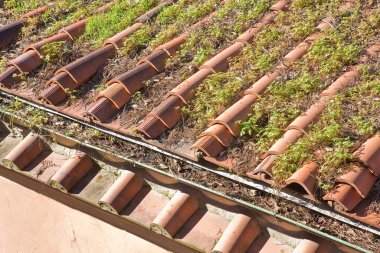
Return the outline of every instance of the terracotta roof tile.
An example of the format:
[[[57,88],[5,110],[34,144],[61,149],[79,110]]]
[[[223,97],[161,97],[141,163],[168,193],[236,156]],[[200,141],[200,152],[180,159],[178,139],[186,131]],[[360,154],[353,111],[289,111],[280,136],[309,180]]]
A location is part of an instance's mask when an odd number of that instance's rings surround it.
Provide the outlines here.
[[[258,224],[254,220],[247,216],[242,214],[237,214],[234,218],[229,224],[215,246],[212,251],[214,253],[231,253],[246,252],[252,243],[260,233],[260,228]]]
[[[43,6],[34,10],[32,10],[22,15],[21,15],[20,19],[11,23],[0,28],[0,48],[2,48],[8,45],[17,38],[17,37],[20,33],[22,28],[27,25],[28,19],[32,17],[43,13],[52,6],[53,6],[53,4],[49,4],[44,6]]]
[[[314,162],[310,162],[305,164],[299,169],[294,173],[293,173],[291,177],[286,180],[286,186],[288,186],[292,184],[296,184],[300,185],[311,198],[315,199],[315,195],[317,188],[317,179],[316,177],[318,172],[319,166],[318,164]]]
[[[348,184],[355,188],[356,190],[363,198],[367,196],[371,189],[374,184],[375,184],[377,177],[370,172],[370,170],[359,165],[352,165],[353,168],[347,173],[338,177],[337,180],[339,182]]]
[[[321,34],[319,31],[312,36],[309,36],[305,41],[300,43],[296,48],[283,57],[283,61],[278,65],[276,70],[267,74],[262,77],[249,88],[245,91],[244,96],[225,111],[214,120],[210,122],[209,127],[216,124],[220,124],[225,126],[224,134],[227,135],[228,131],[236,137],[238,137],[240,133],[240,127],[238,122],[247,120],[251,111],[251,107],[252,105],[260,95],[276,78],[282,74],[280,69],[289,67],[293,63],[300,58],[307,52],[311,45]],[[207,140],[204,138],[195,144],[192,148],[196,148],[201,142]],[[210,150],[204,153],[212,153]],[[314,112],[316,107],[311,110]],[[219,152],[224,151],[220,149]],[[271,150],[267,152],[273,152]],[[207,141],[210,143],[210,140]],[[206,133],[207,131],[203,132]]]
[[[315,253],[319,252],[320,246],[319,244],[313,241],[307,239],[303,239],[297,246],[294,250],[293,253]]]
[[[16,170],[21,170],[25,168],[29,164],[39,155],[42,153],[45,148],[44,144],[37,134],[31,133],[25,138],[15,147],[12,150],[3,160],[3,162],[6,166]]]
[[[164,7],[176,1],[165,1],[136,20],[135,24],[105,41],[103,47],[59,69],[49,81],[40,95],[42,100],[51,104],[45,106],[85,121],[94,121],[103,127],[129,135],[135,130],[134,126],[121,126],[119,118],[113,117],[124,108],[134,94],[144,86],[144,82],[165,71],[165,61],[176,54],[190,35],[188,31],[153,50],[150,54],[139,61],[135,67],[109,81],[107,88],[96,96],[95,100],[88,106],[79,101],[79,109],[58,105],[67,98],[68,93],[88,81],[107,60],[115,55],[124,38],[139,29]],[[227,227],[225,219],[219,226],[213,227],[212,236],[205,233],[199,221],[207,223],[217,219],[209,212],[203,213],[200,201],[191,194],[177,192],[172,199],[157,194],[144,183],[144,179],[133,172],[129,171],[119,177],[111,187],[102,189],[102,198],[95,201],[104,208],[121,215],[128,213],[128,216],[162,234],[175,238],[177,234],[181,234],[181,242],[186,243],[197,241],[199,237],[198,232],[208,240],[211,236],[215,241],[204,244],[202,249],[211,250],[214,246],[214,252],[244,252],[259,236],[259,227],[253,219],[241,214],[236,215]],[[238,122],[247,120],[251,111],[252,106],[260,97],[269,85],[284,73],[296,61],[306,54],[313,42],[332,26],[327,20],[317,26],[319,31],[308,37],[285,56],[275,68],[252,85],[237,102],[209,123],[208,128],[200,135],[198,141],[190,147],[198,152],[193,152],[207,160],[223,167],[230,168],[238,163],[226,155],[226,151],[240,134],[240,126]],[[148,138],[155,139],[168,129],[174,128],[183,117],[181,109],[193,98],[196,89],[210,74],[228,70],[230,58],[237,56],[246,44],[252,42],[257,34],[265,26],[271,23],[280,11],[287,8],[288,1],[278,1],[254,26],[236,38],[235,42],[218,54],[204,63],[197,72],[169,92],[160,104],[152,110],[136,128]],[[368,219],[378,222],[380,218],[375,214],[363,214],[360,210],[366,203],[368,195],[380,174],[380,135],[377,134],[365,142],[354,154],[357,164],[352,165],[351,170],[337,178],[337,185],[323,199],[330,202],[335,201],[349,211],[347,214],[363,220]],[[367,49],[366,55],[361,56],[359,65],[344,68],[348,70],[320,94],[320,99],[307,110],[296,118],[285,130],[284,134],[262,157],[261,163],[246,175],[249,177],[273,184],[273,174],[272,167],[278,156],[307,132],[309,127],[316,122],[331,98],[350,84],[359,76],[359,67],[380,51],[380,46],[375,45]],[[31,72],[43,64],[44,46],[57,41],[65,41],[72,43],[85,31],[87,18],[63,29],[57,34],[26,47],[23,54],[7,63],[9,67],[0,74],[0,85],[9,89],[3,89],[32,100],[24,90],[20,93],[11,89],[14,84],[21,80],[18,74]],[[93,167],[94,162],[86,153],[80,153],[70,159],[65,163],[57,169],[52,169],[41,177],[50,181],[53,186],[67,192],[76,187]],[[45,144],[38,136],[31,134],[15,147],[3,160],[6,165],[14,169],[22,170],[29,166],[36,168],[34,164],[45,150]],[[297,183],[307,192],[310,197],[316,199],[318,164],[314,162],[307,162],[286,180],[285,187]],[[319,245],[311,241],[303,240],[294,251],[316,252]],[[193,29],[217,14],[214,12],[191,27]],[[161,147],[156,140],[142,140],[146,142]],[[214,233],[218,228],[223,235],[219,240]],[[268,250],[275,242],[267,240],[268,246],[262,248]],[[196,161],[197,157],[179,153]],[[50,161],[57,155],[53,152],[49,157]],[[82,118],[85,113],[90,119]],[[169,180],[168,185],[177,183]],[[15,34],[18,28],[15,22]],[[189,151],[187,146],[185,152]]]
[[[337,186],[330,192],[323,197],[324,200],[329,201],[334,201],[338,203],[347,210],[350,211],[354,209],[363,199],[363,197],[351,186],[347,184],[337,184]]]
[[[380,134],[376,134],[365,142],[362,145],[359,149],[355,151],[354,156],[366,165],[368,166],[368,167],[375,176],[379,176],[380,174]]]
[[[173,197],[166,205],[163,209],[154,220],[151,225],[151,229],[156,232],[165,235],[163,236],[173,237],[175,234],[194,213],[198,208],[198,201],[192,196],[186,193],[181,192],[177,192]]]
[[[110,210],[116,213],[120,213],[136,195],[143,187],[143,182],[141,178],[132,172],[127,172],[118,177],[118,178],[112,186],[108,190],[104,196],[98,202],[100,206],[105,209]]]
[[[69,158],[62,166],[53,176],[49,181],[51,185],[63,191],[67,192],[83,178],[93,167],[93,162],[91,158],[86,154],[82,152],[78,151],[73,155]]]

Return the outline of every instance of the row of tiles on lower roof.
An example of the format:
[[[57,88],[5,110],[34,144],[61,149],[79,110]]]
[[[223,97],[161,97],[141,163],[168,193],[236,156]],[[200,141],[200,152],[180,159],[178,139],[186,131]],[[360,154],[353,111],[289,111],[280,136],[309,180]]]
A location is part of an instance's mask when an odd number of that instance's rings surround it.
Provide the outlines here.
[[[268,221],[257,216],[253,219],[251,215],[245,213],[237,208],[213,202],[209,197],[202,197],[195,191],[191,192],[187,189],[174,187],[174,190],[160,185],[147,180],[148,176],[141,173],[141,168],[125,170],[119,177],[107,171],[106,165],[100,165],[100,160],[95,159],[86,152],[69,149],[52,143],[49,151],[46,143],[36,134],[30,133],[24,138],[8,133],[1,143],[0,147],[2,156],[9,152],[3,159],[3,163],[8,167],[33,176],[62,190],[95,202],[105,209],[121,214],[127,215],[127,217],[150,228],[154,231],[205,251],[222,252],[283,252],[331,252],[332,246],[328,243],[326,244],[313,236],[307,237],[316,241],[293,239],[290,234],[306,235],[297,229],[281,224],[283,235],[288,238],[287,245],[276,240],[276,232],[270,236],[267,231]],[[98,165],[105,166],[103,170],[96,171],[96,175],[88,176]],[[163,178],[156,175],[152,178]]]

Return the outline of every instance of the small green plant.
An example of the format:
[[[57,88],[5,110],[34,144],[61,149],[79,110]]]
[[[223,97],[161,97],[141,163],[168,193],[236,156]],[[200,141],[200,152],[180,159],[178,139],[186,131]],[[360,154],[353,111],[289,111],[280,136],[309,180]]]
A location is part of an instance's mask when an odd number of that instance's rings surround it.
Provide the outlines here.
[[[60,57],[65,49],[65,46],[66,42],[64,41],[60,41],[51,43],[45,45],[41,48],[43,52],[43,57],[44,61],[49,62],[53,62],[60,58]]]

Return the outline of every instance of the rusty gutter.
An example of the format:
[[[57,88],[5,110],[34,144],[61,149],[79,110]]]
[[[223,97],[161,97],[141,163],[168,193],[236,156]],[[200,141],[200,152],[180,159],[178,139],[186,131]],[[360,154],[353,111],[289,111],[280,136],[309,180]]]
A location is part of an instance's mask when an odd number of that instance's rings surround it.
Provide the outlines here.
[[[14,95],[0,89],[0,95],[13,99],[17,99],[21,102],[47,112],[70,120],[112,136],[149,149],[167,156],[181,161],[191,165],[198,169],[202,169],[242,184],[268,193],[282,198],[307,208],[324,215],[335,219],[347,224],[380,236],[380,229],[370,226],[361,222],[320,206],[318,206],[294,195],[283,191],[278,191],[263,183],[259,183],[249,179],[244,178],[228,172],[209,167],[173,153],[161,149],[151,144],[117,133],[96,125],[83,121],[35,103],[18,96]],[[121,158],[139,165],[152,169],[152,167],[140,163],[124,157]],[[25,120],[0,109],[0,112],[10,116],[15,117],[25,122]],[[280,216],[265,209],[264,210],[270,215],[279,218]],[[90,147],[94,149],[103,150],[90,145]],[[77,142],[76,140],[65,136],[67,138]],[[293,220],[291,221],[302,225],[304,225]],[[162,174],[163,172],[154,168]],[[262,209],[256,206],[257,210]],[[332,236],[330,236],[338,240],[341,240]],[[89,144],[81,144],[86,146]],[[319,230],[315,230],[322,234]],[[283,217],[285,219],[289,218]]]

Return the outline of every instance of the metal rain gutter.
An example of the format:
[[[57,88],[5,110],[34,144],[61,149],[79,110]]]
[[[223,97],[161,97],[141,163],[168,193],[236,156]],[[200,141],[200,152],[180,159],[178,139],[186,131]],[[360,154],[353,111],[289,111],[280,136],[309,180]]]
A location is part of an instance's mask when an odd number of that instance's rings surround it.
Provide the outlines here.
[[[342,222],[369,232],[380,236],[380,229],[375,228],[353,219],[338,213],[316,205],[312,203],[291,194],[277,191],[274,189],[263,184],[252,181],[253,180],[246,179],[228,172],[211,168],[175,154],[161,149],[153,145],[106,129],[80,120],[35,103],[4,91],[0,90],[0,94],[12,99],[16,99],[24,103],[39,109],[50,113],[62,117],[107,134],[129,142],[152,150],[175,159],[185,162],[199,169],[203,169],[242,184],[283,198],[292,202],[310,209],[326,216],[333,218]],[[4,113],[15,117],[15,115],[2,111]]]

